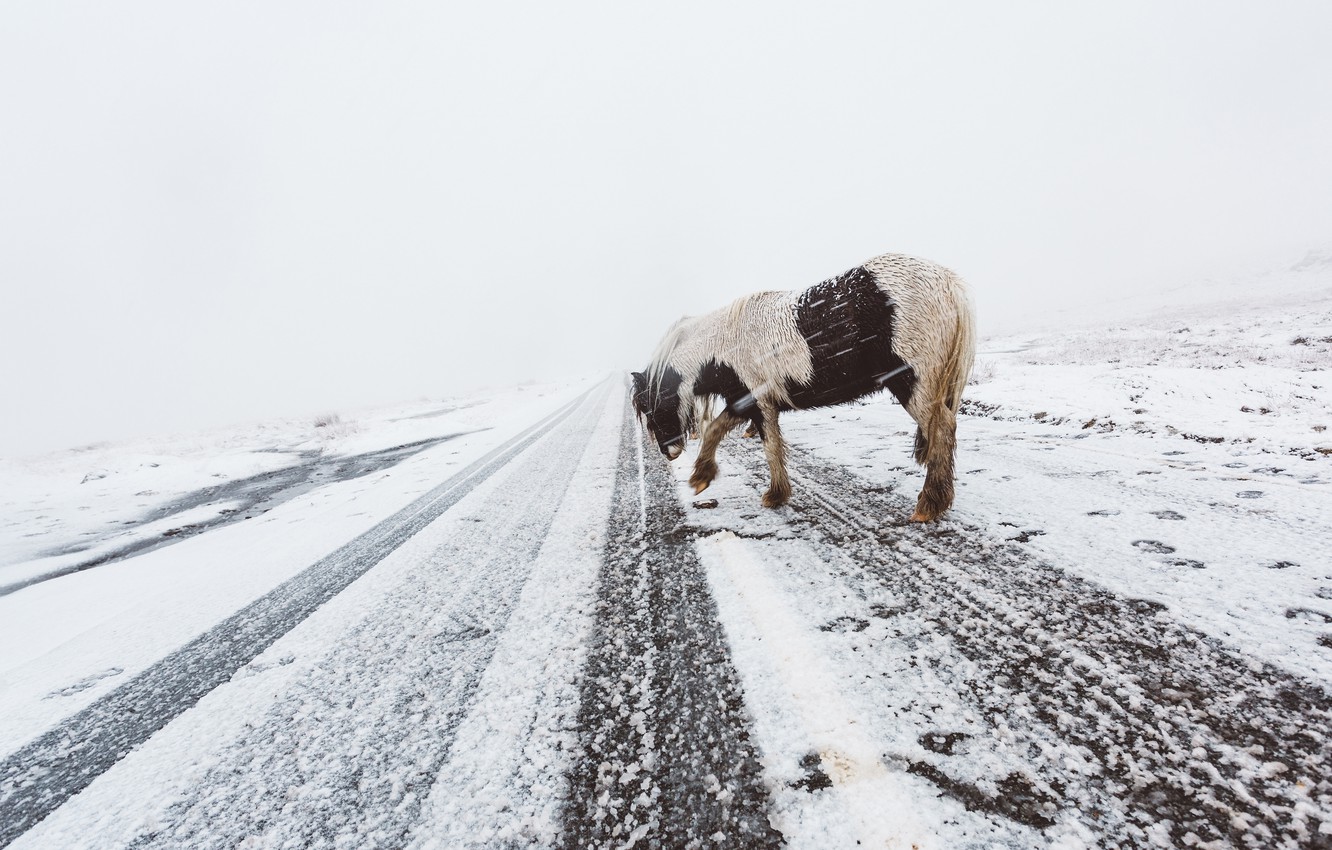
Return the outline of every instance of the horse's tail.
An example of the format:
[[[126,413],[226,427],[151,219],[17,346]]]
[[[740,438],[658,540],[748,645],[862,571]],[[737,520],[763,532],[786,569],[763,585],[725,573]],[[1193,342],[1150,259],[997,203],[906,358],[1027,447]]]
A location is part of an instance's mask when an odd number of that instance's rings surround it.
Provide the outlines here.
[[[954,279],[946,294],[954,325],[948,332],[947,349],[929,384],[919,388],[929,395],[921,407],[915,444],[915,460],[927,467],[927,477],[913,519],[927,521],[937,518],[953,501],[954,458],[956,445],[956,419],[962,396],[974,362],[975,339],[974,316],[969,297],[961,281]]]
[[[961,399],[974,364],[975,344],[974,313],[966,291],[958,282],[953,288],[952,293],[956,315],[956,328],[952,336],[950,350],[944,364],[937,392],[947,409],[956,414],[959,410]]]

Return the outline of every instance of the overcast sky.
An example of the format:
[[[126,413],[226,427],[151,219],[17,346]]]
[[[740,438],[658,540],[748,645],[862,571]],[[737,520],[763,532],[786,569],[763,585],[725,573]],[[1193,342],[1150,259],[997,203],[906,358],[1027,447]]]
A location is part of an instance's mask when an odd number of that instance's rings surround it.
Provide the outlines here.
[[[0,454],[467,391],[475,387],[641,366],[662,331],[678,315],[708,311],[749,290],[804,287],[887,250],[920,255],[953,267],[973,284],[984,331],[1008,328],[1056,303],[1091,309],[1108,294],[1147,292],[1179,278],[1332,245],[1332,3],[1165,2],[1121,3],[590,3],[78,2],[11,0],[0,11]]]

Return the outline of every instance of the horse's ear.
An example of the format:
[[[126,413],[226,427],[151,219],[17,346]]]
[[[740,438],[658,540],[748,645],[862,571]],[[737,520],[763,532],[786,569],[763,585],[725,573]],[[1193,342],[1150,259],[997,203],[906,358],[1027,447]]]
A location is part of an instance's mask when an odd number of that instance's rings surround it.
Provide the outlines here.
[[[641,393],[646,389],[647,381],[645,374],[640,372],[631,372],[633,384],[636,393]]]

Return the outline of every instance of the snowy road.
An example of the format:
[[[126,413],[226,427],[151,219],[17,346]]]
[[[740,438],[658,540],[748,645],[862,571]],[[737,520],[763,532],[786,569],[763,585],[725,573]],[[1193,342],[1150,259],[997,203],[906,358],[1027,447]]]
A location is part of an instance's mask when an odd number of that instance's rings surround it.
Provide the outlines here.
[[[722,445],[723,474],[706,494],[720,505],[697,508],[685,482],[689,457],[669,466],[643,438],[617,380],[603,383],[438,485],[416,501],[75,712],[0,751],[0,844],[20,848],[227,847],[937,847],[1332,847],[1332,709],[1324,689],[1185,626],[1155,602],[1109,591],[993,530],[956,518],[928,527],[906,524],[913,484],[871,483],[806,447],[793,449],[793,504],[776,512],[757,507],[765,482],[760,446],[734,437]]]
[[[131,750],[237,673],[261,672],[267,665],[254,660],[314,612],[406,543],[578,409],[580,415],[557,435],[563,439],[544,449],[511,474],[511,488],[551,495],[564,493],[590,430],[587,420],[599,407],[584,397],[474,463],[388,519],[278,587],[114,691],[0,762],[0,800],[5,812],[0,841],[8,841],[103,773]],[[369,657],[357,650],[374,643],[360,632],[383,636],[388,629],[400,642],[424,626],[399,622],[389,614],[423,617],[436,623],[430,640],[416,651],[449,656],[446,678],[469,682],[468,668],[486,664],[474,655],[492,629],[480,623],[508,605],[519,580],[504,582],[506,571],[530,562],[550,526],[552,510],[560,499],[541,498],[537,506],[496,504],[494,515],[503,525],[467,524],[421,568],[461,551],[447,566],[467,570],[462,583],[428,581],[395,590],[408,598],[382,601],[392,607],[382,618],[367,617],[355,633],[342,635],[314,670],[333,668],[349,699],[370,681],[381,686],[378,702],[389,706],[389,718],[367,728],[363,712],[347,717],[364,731],[375,729],[377,742],[399,748],[401,758],[411,757],[396,733],[410,731],[392,712],[411,701],[399,691],[388,692],[389,681],[414,692],[419,686],[404,655],[390,650]],[[248,761],[286,732],[309,742],[324,758],[341,755],[305,729],[290,730],[290,715],[273,705],[268,726],[227,747]],[[337,699],[335,686],[317,677],[296,683],[320,700]],[[228,836],[223,825],[208,823],[225,846],[245,836]],[[420,598],[422,587],[452,596],[447,603]],[[450,695],[454,712],[467,703],[468,689]],[[362,789],[354,785],[344,806],[356,811]],[[435,642],[459,645],[461,652],[435,653]],[[263,789],[230,785],[229,793],[262,794]],[[466,599],[465,580],[480,584],[476,599]],[[318,725],[327,734],[350,736],[349,729]],[[366,669],[375,662],[393,668],[393,676]],[[294,689],[282,695],[286,707],[297,697]],[[293,656],[283,654],[274,664],[285,667]],[[69,836],[70,847],[88,838]],[[604,401],[605,387],[595,397]],[[277,796],[259,797],[273,803]],[[253,798],[245,806],[255,811]]]
[[[847,800],[868,773],[885,789],[860,828],[876,836],[896,806],[903,823],[896,836],[926,846],[1188,846],[1282,847],[1329,846],[1332,706],[1322,689],[1240,655],[1172,620],[1152,601],[1116,596],[978,528],[948,520],[930,529],[905,523],[914,494],[873,487],[806,451],[795,451],[792,461],[798,492],[789,521],[758,515],[756,510],[694,512],[701,547],[720,600],[741,674],[763,740],[790,738],[784,754],[768,763],[787,788],[798,786],[797,760],[812,753],[836,789],[839,772],[849,772]],[[846,811],[823,817],[820,804],[788,791],[777,796],[778,810],[792,812],[788,840],[814,821],[806,846],[816,846],[826,822],[848,823]],[[733,454],[747,478],[731,485],[737,496],[761,492],[766,472],[758,446]],[[957,806],[922,807],[919,801],[941,795]],[[755,504],[751,498],[721,498],[725,504]],[[789,658],[803,659],[797,670],[783,667]]]

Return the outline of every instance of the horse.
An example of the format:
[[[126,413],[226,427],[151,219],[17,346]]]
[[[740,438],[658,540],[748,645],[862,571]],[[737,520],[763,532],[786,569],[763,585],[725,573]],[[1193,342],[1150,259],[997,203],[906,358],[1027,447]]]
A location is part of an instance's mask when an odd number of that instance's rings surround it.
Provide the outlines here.
[[[802,291],[766,291],[747,295],[711,313],[677,320],[658,344],[644,372],[632,372],[634,409],[669,461],[681,456],[691,427],[701,430],[701,446],[689,481],[697,495],[719,475],[714,453],[723,437],[746,420],[762,439],[771,481],[761,500],[764,507],[776,508],[788,503],[792,492],[786,469],[787,450],[777,421],[781,412],[842,404],[887,389],[916,421],[913,458],[927,470],[911,521],[933,522],[953,504],[957,413],[975,356],[974,313],[966,284],[952,271],[927,260],[886,253]],[[699,400],[712,396],[723,398],[726,406],[707,423],[699,423]]]

